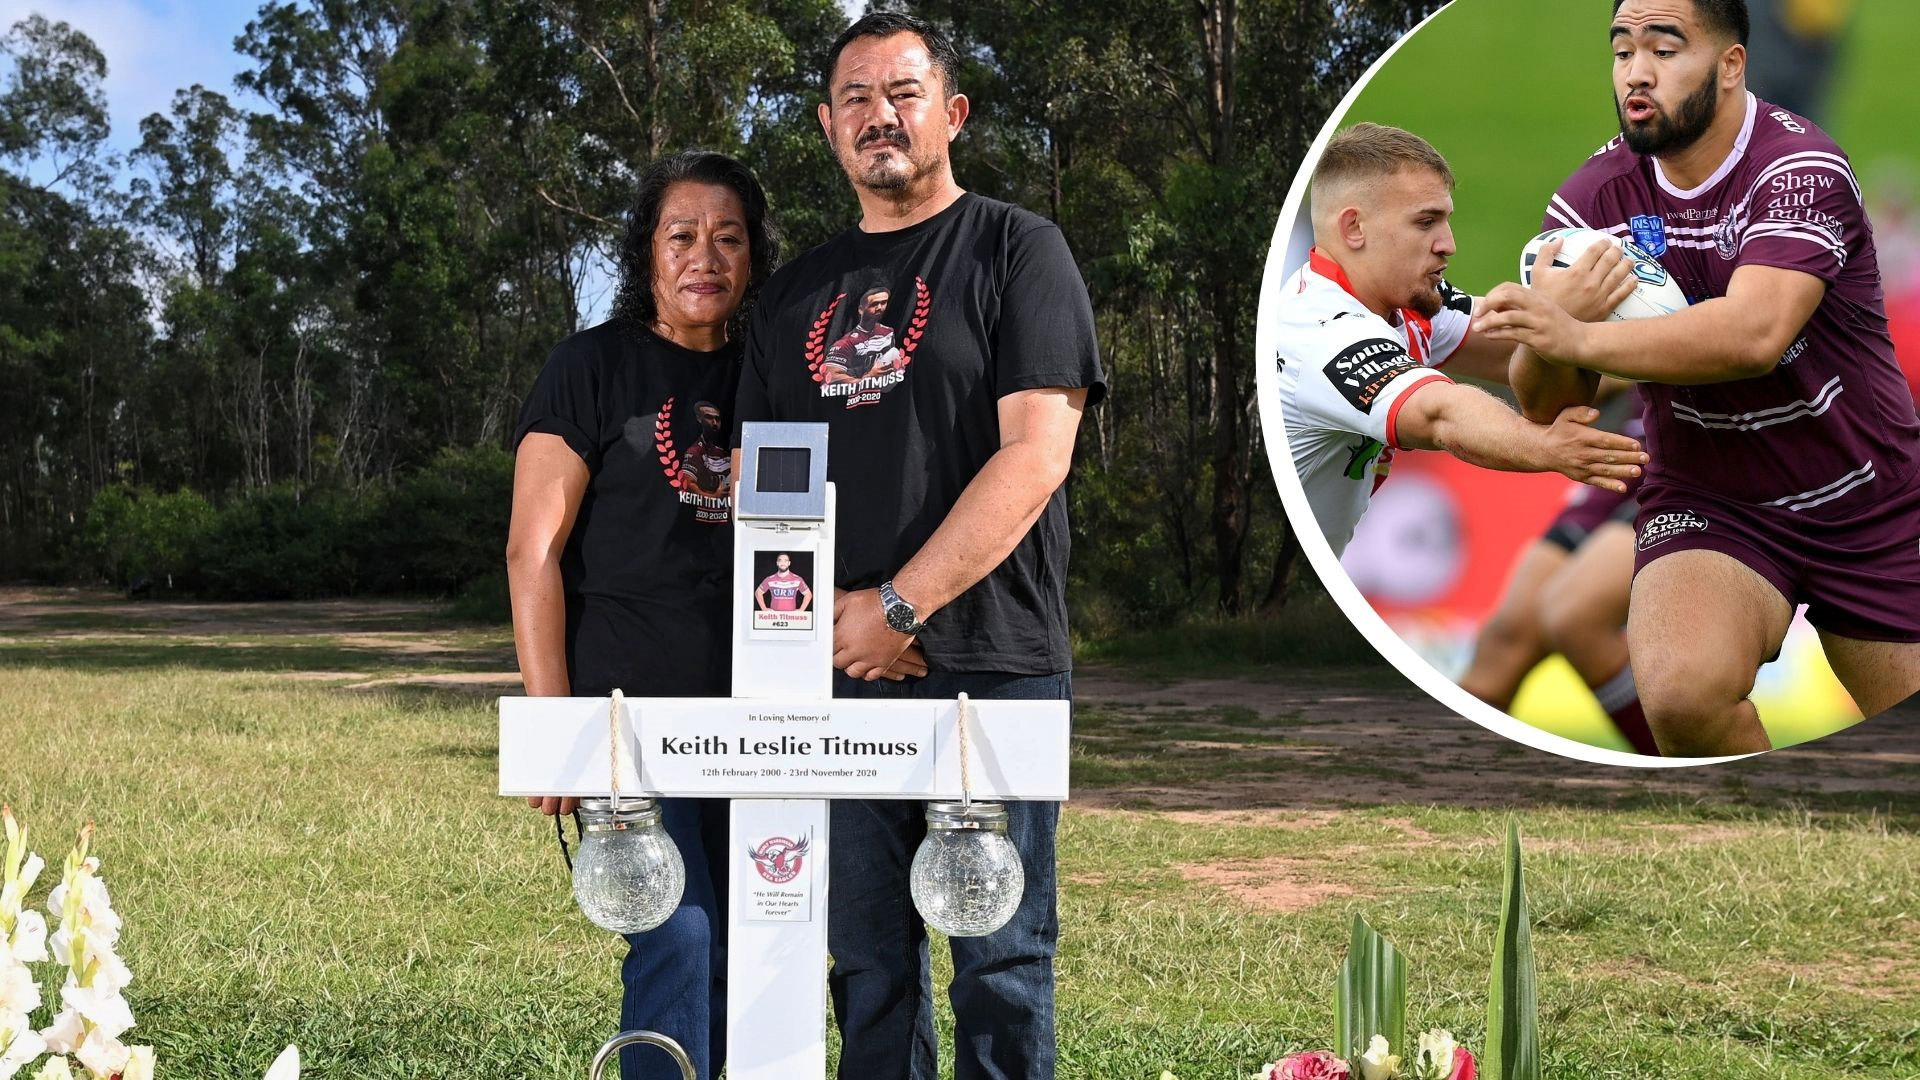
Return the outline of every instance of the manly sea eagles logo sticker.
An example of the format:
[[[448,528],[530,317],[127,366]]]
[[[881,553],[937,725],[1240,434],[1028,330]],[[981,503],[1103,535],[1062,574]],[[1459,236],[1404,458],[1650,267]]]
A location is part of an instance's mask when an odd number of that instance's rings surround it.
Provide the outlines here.
[[[758,847],[750,849],[749,853],[758,872],[763,879],[774,884],[785,884],[794,880],[801,872],[804,859],[810,847],[810,837],[797,842],[777,836],[766,839]]]
[[[1637,546],[1640,551],[1645,551],[1684,534],[1692,532],[1705,532],[1709,527],[1709,522],[1689,509],[1658,514],[1646,522],[1641,531]]]
[[[677,451],[672,429],[675,398],[670,398],[659,408],[649,433],[644,418],[632,417],[625,423],[624,434],[628,443],[643,455],[649,438],[663,474],[683,505],[693,506],[697,522],[722,525],[730,521],[732,470],[731,450],[719,406],[707,401],[697,401],[692,408],[701,434],[684,454]]]
[[[809,373],[825,398],[845,398],[848,409],[876,403],[891,389],[903,382],[928,325],[932,292],[923,278],[915,277],[912,312],[900,330],[884,322],[895,297],[890,287],[876,284],[857,294],[839,293],[810,327],[805,350]],[[856,323],[850,331],[828,343],[827,336],[838,308],[852,297],[856,305]]]
[[[1732,208],[1715,233],[1716,250],[1723,260],[1732,260],[1739,251],[1741,238],[1747,227],[1750,217],[1748,203],[1744,200]]]
[[[1325,376],[1353,407],[1363,412],[1370,412],[1374,403],[1393,379],[1408,372],[1420,370],[1422,365],[1407,354],[1401,343],[1386,338],[1375,338],[1356,342],[1335,356],[1323,369]]]

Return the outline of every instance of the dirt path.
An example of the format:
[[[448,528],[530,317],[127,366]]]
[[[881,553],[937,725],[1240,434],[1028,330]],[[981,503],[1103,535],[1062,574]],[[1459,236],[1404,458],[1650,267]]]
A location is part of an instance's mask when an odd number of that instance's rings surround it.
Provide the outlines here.
[[[1771,804],[1795,800],[1832,805],[1895,805],[1907,813],[1920,812],[1920,705],[1914,703],[1816,742],[1725,765],[1677,769],[1637,769],[1580,762],[1521,745],[1452,713],[1384,666],[1374,677],[1343,672],[1338,682],[1313,671],[1294,679],[1203,679],[1156,685],[1110,669],[1085,668],[1075,673],[1076,704],[1162,718],[1219,716],[1221,710],[1246,710],[1288,736],[1288,746],[1276,748],[1237,747],[1232,753],[1262,752],[1328,765],[1328,776],[1306,784],[1295,771],[1269,777],[1224,776],[1188,786],[1122,785],[1076,794],[1076,802],[1099,805],[1204,808],[1226,812],[1264,807],[1305,808],[1401,801],[1466,806],[1551,802],[1578,804],[1674,799]],[[1381,767],[1355,776],[1351,769],[1372,760]]]

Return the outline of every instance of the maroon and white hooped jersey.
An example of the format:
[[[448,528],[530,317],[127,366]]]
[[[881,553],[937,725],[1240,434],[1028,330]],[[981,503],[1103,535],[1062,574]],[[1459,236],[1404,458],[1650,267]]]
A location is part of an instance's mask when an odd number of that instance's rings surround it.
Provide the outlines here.
[[[789,571],[780,571],[763,579],[758,589],[768,595],[768,607],[775,611],[793,611],[798,609],[801,593],[808,591],[804,578]]]
[[[1694,303],[1726,294],[1733,271],[1746,264],[1779,267],[1811,274],[1828,284],[1822,302],[1773,370],[1761,377],[1703,385],[1641,384],[1647,400],[1649,483],[1693,487],[1742,502],[1835,518],[1849,517],[1906,488],[1920,459],[1920,423],[1891,344],[1874,242],[1858,185],[1844,152],[1810,121],[1747,95],[1745,123],[1727,160],[1699,187],[1683,191],[1667,178],[1656,159],[1630,151],[1618,137],[1592,156],[1551,198],[1542,228],[1581,227],[1631,237],[1655,255]]]

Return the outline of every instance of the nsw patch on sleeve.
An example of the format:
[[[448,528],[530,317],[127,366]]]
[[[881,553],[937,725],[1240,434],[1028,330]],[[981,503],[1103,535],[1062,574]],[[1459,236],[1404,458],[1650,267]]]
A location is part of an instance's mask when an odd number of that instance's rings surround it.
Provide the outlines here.
[[[1393,379],[1408,372],[1422,370],[1422,365],[1408,354],[1401,343],[1387,338],[1372,338],[1355,342],[1337,354],[1323,369],[1326,378],[1356,410],[1370,413],[1375,403]]]

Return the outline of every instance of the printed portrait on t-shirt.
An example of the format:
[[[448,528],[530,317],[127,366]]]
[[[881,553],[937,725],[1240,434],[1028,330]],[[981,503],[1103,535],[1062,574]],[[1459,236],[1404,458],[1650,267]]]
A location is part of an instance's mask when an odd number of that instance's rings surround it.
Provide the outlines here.
[[[699,425],[699,439],[686,452],[682,460],[680,476],[682,490],[691,490],[700,495],[718,497],[731,495],[731,449],[720,409],[712,402],[700,401],[695,404],[694,413]]]
[[[844,398],[848,409],[874,404],[908,378],[908,368],[926,330],[932,293],[924,280],[916,276],[907,288],[897,288],[876,279],[859,290],[837,294],[816,319],[809,333],[805,353],[810,371],[822,397]]]
[[[809,631],[813,628],[814,598],[810,581],[813,576],[814,553],[810,551],[786,550],[761,550],[754,553],[753,571],[756,584],[753,590],[753,629]]]
[[[652,417],[632,417],[625,423],[626,440],[637,451],[657,458],[665,482],[678,493],[680,503],[691,510],[696,521],[706,524],[726,524],[731,520],[732,492],[732,465],[729,428],[719,404],[701,399],[688,406],[670,397]]]

